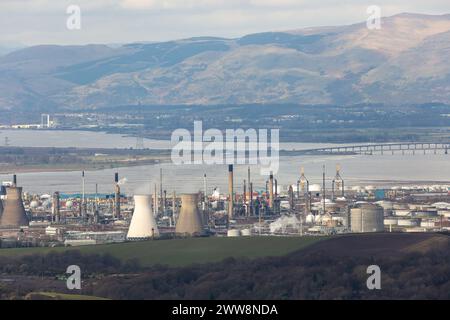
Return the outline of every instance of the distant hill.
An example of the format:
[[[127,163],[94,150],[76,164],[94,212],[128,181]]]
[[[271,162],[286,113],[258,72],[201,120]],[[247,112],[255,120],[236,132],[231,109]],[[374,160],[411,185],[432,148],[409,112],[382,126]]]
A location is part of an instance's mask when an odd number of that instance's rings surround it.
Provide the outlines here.
[[[313,28],[280,32],[269,32],[249,35],[236,39],[202,37],[158,43],[137,43],[111,47],[104,45],[70,46],[41,46],[26,48],[0,57],[0,109],[19,108],[29,110],[43,108],[70,109],[88,109],[111,106],[149,104],[237,104],[260,103],[339,104],[346,105],[364,103],[402,104],[435,102],[450,103],[450,65],[447,60],[450,55],[450,15],[402,14],[382,19],[382,30],[367,30],[365,22],[347,26]]]

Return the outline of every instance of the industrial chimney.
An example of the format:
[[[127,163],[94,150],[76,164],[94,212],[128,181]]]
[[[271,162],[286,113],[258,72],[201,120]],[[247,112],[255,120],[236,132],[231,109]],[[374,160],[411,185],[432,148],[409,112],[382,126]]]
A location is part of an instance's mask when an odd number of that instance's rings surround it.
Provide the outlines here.
[[[178,220],[176,226],[176,233],[182,235],[188,235],[192,236],[201,234],[203,231],[202,218],[199,210],[197,205],[198,203],[198,194],[182,194],[181,197],[181,207]]]
[[[151,203],[152,199],[151,195],[135,195],[134,200],[135,206],[134,211],[127,235],[127,239],[132,240],[138,240],[147,239],[159,236],[159,232],[154,216],[152,212]]]
[[[59,192],[54,192],[52,202],[52,221],[56,223],[59,223],[60,221],[60,196]]]
[[[231,219],[233,218],[234,214],[234,203],[233,188],[234,190],[233,183],[233,165],[229,165],[228,170],[228,184],[229,188],[228,205],[228,218]]]
[[[274,173],[270,172],[269,183],[269,208],[273,209],[274,191],[274,181],[273,174]]]
[[[3,208],[4,210],[3,206],[3,203],[1,199],[0,200],[0,220],[1,222],[1,217],[3,213]]]
[[[114,204],[115,202],[114,209],[114,218],[120,219],[120,215],[121,211],[120,206],[120,191],[119,178],[119,174],[117,173],[115,173],[115,197]]]
[[[3,226],[16,226],[16,227],[28,225],[29,222],[24,209],[22,198],[22,188],[13,186],[6,188],[6,200],[5,200],[3,213],[0,220],[0,225]]]

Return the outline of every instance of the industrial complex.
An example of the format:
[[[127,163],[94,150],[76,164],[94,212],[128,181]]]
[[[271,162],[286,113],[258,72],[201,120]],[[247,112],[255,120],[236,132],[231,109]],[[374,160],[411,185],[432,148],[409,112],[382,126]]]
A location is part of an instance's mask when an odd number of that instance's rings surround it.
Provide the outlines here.
[[[190,194],[178,194],[174,191],[164,189],[163,172],[160,170],[160,181],[154,184],[154,194],[124,195],[121,191],[118,172],[111,178],[111,194],[85,194],[85,172],[81,173],[80,194],[30,194],[21,188],[15,174],[10,182],[3,182],[1,189],[0,214],[0,247],[74,246],[133,241],[191,237],[296,236],[310,235],[321,236],[348,233],[387,232],[431,232],[448,231],[450,227],[450,194],[448,185],[396,186],[381,188],[370,186],[346,186],[339,165],[333,179],[325,179],[325,167],[322,181],[311,183],[303,169],[299,171],[299,176],[290,183],[282,185],[272,172],[261,190],[253,185],[250,167],[245,177],[235,177],[234,165],[229,165],[223,177],[228,179],[228,191],[224,194],[215,188],[208,188],[207,175],[203,175],[204,190],[195,190]],[[239,184],[243,185],[238,193],[235,186]]]

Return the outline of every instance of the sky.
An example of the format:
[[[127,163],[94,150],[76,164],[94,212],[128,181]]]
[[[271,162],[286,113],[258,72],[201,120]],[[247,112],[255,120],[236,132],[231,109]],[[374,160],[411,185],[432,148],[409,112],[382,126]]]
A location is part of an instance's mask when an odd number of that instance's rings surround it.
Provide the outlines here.
[[[144,41],[162,41],[201,36],[215,36],[232,38],[258,32],[289,30],[307,27],[351,24],[366,21],[368,15],[366,11],[369,6],[379,5],[383,17],[405,12],[432,14],[450,14],[450,0],[268,0],[69,0],[0,0],[0,46],[51,44],[73,45],[95,43],[117,44]],[[67,19],[74,17],[66,11],[70,5],[79,6],[81,19],[80,29],[71,30],[67,28]]]

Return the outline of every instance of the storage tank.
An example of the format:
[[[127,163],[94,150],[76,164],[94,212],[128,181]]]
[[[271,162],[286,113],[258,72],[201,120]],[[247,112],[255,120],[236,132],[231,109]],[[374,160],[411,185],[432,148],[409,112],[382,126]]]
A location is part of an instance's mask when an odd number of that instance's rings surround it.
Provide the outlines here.
[[[151,208],[152,196],[150,195],[134,195],[134,202],[135,206],[134,211],[129,228],[127,236],[127,239],[132,240],[136,240],[147,239],[159,236],[159,231]]]
[[[419,225],[419,221],[415,219],[399,219],[398,222],[398,226],[407,227],[415,227]]]
[[[393,203],[389,201],[380,200],[382,201],[378,201],[375,203],[379,205],[387,212],[391,212],[394,207],[393,208]]]
[[[251,236],[251,229],[245,229],[241,230],[241,235],[244,236]]]
[[[393,212],[393,213],[395,216],[404,217],[409,216],[411,215],[411,211],[408,209],[395,209]]]
[[[182,194],[181,197],[181,207],[179,217],[176,226],[176,232],[177,234],[194,236],[203,233],[203,228],[201,215],[198,208],[198,194]]]
[[[434,228],[436,225],[435,221],[431,220],[423,220],[425,221],[421,221],[420,225],[421,227],[430,228]]]
[[[384,230],[384,226],[383,222],[384,218],[383,208],[377,205],[373,204],[365,203],[367,204],[361,204],[357,207],[351,209],[351,232],[380,232]]]
[[[0,220],[0,225],[5,226],[13,226],[17,227],[22,226],[28,226],[29,222],[25,211],[22,199],[22,187],[6,187],[6,199],[4,202],[4,206],[3,213]]]
[[[388,225],[387,226],[391,225],[393,226],[398,225],[398,219],[394,218],[388,218],[384,219],[384,225]]]
[[[227,236],[230,237],[239,237],[241,234],[240,230],[236,229],[229,229],[227,233]]]

